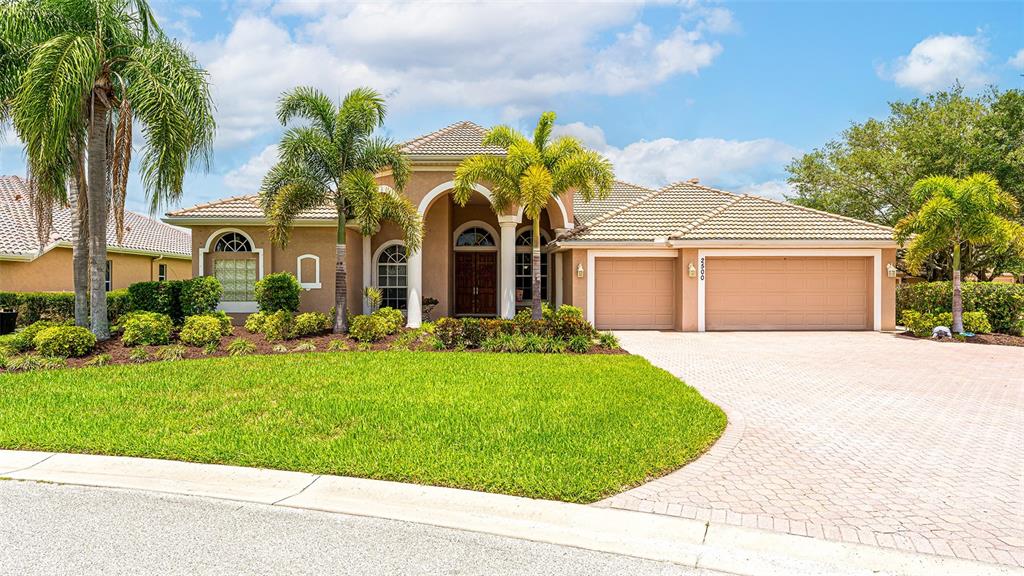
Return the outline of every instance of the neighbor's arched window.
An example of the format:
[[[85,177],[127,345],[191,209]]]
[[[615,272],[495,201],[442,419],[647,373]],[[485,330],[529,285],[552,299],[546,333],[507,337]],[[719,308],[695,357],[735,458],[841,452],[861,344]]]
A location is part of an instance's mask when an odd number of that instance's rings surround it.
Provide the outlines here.
[[[456,247],[494,247],[496,244],[494,239],[490,232],[483,228],[474,226],[463,231],[458,237],[455,244]]]
[[[222,284],[223,291],[221,300],[227,302],[251,302],[255,300],[254,287],[257,277],[257,271],[258,261],[252,256],[253,247],[248,238],[242,234],[235,232],[227,232],[219,238],[215,244],[213,274]]]
[[[381,306],[405,310],[407,306],[407,266],[406,247],[400,243],[394,243],[381,250],[377,257],[376,264],[376,284],[382,294]]]
[[[516,298],[518,302],[527,302],[532,300],[532,231],[531,227],[525,227],[519,234],[516,239],[515,272],[515,278]],[[541,254],[541,300],[548,300],[548,263],[549,255]],[[542,245],[547,242],[547,235],[542,231]]]

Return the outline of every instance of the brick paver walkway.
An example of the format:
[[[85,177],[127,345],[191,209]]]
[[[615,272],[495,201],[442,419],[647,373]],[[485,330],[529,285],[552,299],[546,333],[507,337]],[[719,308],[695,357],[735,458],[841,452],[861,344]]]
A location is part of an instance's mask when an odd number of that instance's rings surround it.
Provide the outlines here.
[[[929,342],[876,333],[687,333],[621,332],[622,346],[682,378],[724,409],[731,420],[725,434],[705,456],[678,471],[604,501],[600,505],[763,528],[833,540],[848,541],[1024,567],[1024,348]]]

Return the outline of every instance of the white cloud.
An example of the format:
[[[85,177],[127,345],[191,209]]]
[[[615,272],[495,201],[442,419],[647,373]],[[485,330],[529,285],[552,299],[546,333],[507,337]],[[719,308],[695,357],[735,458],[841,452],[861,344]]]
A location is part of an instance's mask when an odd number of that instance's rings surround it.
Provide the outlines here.
[[[694,74],[713,63],[723,47],[706,36],[731,28],[731,13],[722,8],[706,9],[693,2],[680,8],[679,24],[661,36],[639,21],[641,2],[473,3],[388,1],[362,4],[302,2],[281,2],[241,15],[226,36],[191,46],[209,71],[218,108],[218,145],[231,147],[278,128],[273,105],[282,91],[300,84],[313,84],[336,96],[358,85],[370,85],[385,94],[393,108],[410,109],[435,105],[503,108],[506,119],[539,108],[551,97],[572,93],[620,94],[645,89],[682,74]],[[274,17],[285,15],[301,23],[292,31]],[[607,35],[614,34],[612,43],[600,46]]]
[[[987,61],[989,56],[984,46],[984,38],[980,36],[944,35],[934,35],[923,40],[913,47],[909,55],[898,58],[889,66],[882,66],[878,69],[880,76],[894,80],[898,85],[926,92],[947,88],[955,82],[959,82],[967,88],[977,88],[993,80],[986,70]]]
[[[1008,64],[1013,67],[1019,69],[1024,70],[1024,48],[1021,48],[1016,54],[1008,60]]]
[[[706,183],[733,190],[752,191],[756,185],[763,195],[777,197],[781,188],[768,186],[766,181],[777,177],[786,163],[801,151],[775,139],[732,140],[713,138],[684,139],[662,138],[634,142],[622,147],[609,145],[601,128],[580,123],[556,126],[555,133],[576,136],[588,146],[604,154],[613,164],[617,178],[629,182],[656,187],[695,177]]]
[[[795,189],[783,180],[771,180],[742,187],[736,192],[745,194],[749,194],[779,200],[785,200],[787,196],[795,195]]]
[[[278,148],[275,143],[266,147],[259,153],[251,158],[244,164],[226,174],[223,179],[226,186],[246,194],[254,194],[259,190],[264,176],[278,160]]]

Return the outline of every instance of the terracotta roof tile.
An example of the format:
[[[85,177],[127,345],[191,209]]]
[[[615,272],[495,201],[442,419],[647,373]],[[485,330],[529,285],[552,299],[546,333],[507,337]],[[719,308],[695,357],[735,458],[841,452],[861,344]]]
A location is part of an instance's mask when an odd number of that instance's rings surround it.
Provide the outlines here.
[[[259,204],[259,198],[255,195],[244,195],[225,198],[173,211],[166,214],[167,220],[184,219],[262,219],[266,216]],[[332,206],[326,205],[314,209],[301,212],[296,216],[298,220],[333,220],[337,218],[336,209]]]
[[[52,232],[48,244],[42,247],[38,244],[34,218],[30,207],[27,182],[17,176],[0,176],[0,254],[29,256],[34,257],[60,243],[72,243],[72,229],[73,209],[69,207],[55,207]],[[191,233],[187,230],[171,226],[137,213],[125,211],[125,236],[123,242],[117,243],[112,216],[108,224],[108,247],[159,254],[191,256]]]
[[[616,180],[613,183],[611,191],[608,197],[603,199],[595,198],[587,203],[578,193],[574,194],[573,203],[573,211],[577,225],[582,225],[587,223],[599,216],[634,202],[642,197],[654,192],[655,190]]]
[[[483,146],[482,142],[486,129],[472,122],[462,121],[443,128],[432,133],[415,138],[400,145],[401,151],[412,156],[440,156],[444,157],[459,156],[470,156],[476,154],[489,154],[502,155],[506,153],[502,148],[494,146]]]

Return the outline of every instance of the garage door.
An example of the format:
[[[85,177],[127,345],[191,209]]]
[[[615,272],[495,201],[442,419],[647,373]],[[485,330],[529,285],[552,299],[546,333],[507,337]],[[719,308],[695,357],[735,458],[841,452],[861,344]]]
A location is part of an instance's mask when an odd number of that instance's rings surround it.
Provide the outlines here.
[[[870,330],[870,289],[871,267],[869,258],[807,257],[777,258],[709,258],[705,260],[706,273],[705,288],[705,329],[711,330]]]
[[[595,325],[601,329],[673,329],[675,322],[675,258],[598,258],[595,263]]]

